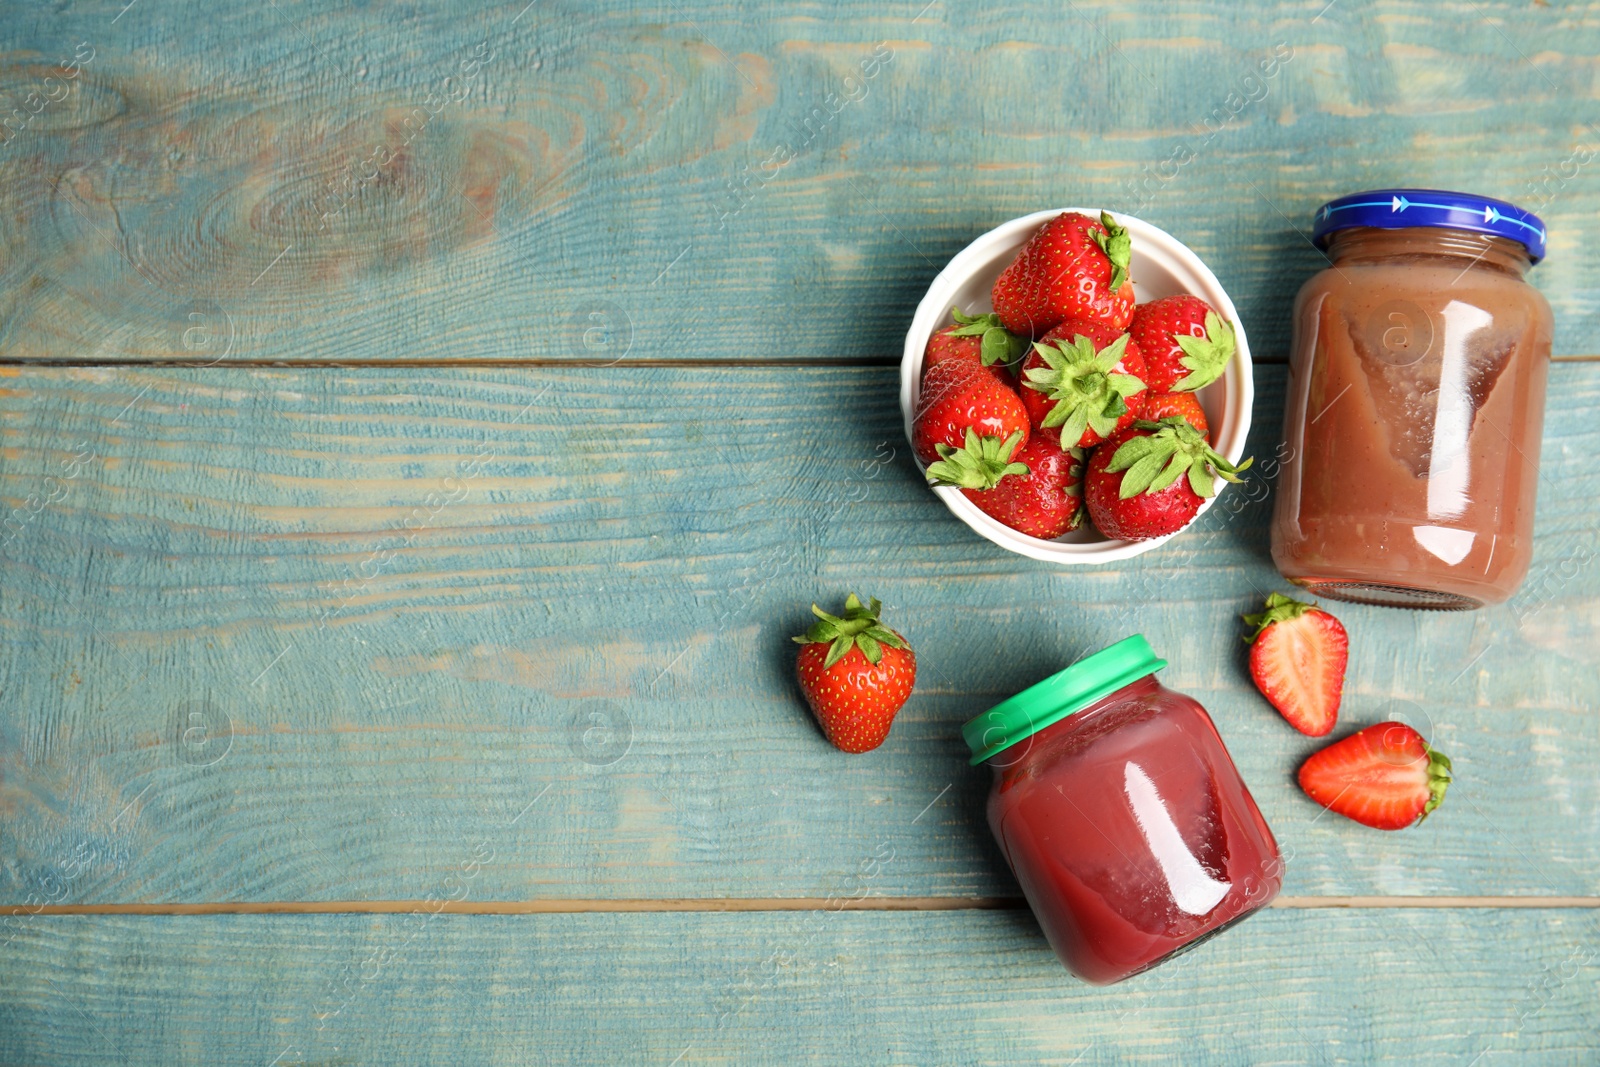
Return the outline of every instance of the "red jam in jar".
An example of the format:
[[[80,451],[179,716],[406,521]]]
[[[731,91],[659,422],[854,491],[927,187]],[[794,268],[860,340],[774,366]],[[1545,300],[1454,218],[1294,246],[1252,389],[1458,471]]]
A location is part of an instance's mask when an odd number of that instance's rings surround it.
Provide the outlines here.
[[[1063,963],[1079,977],[1096,984],[1114,983],[1152,967],[1261,908],[1278,894],[1283,866],[1273,837],[1207,713],[1195,700],[1159,685],[1153,674],[1166,665],[1137,634],[1094,654],[995,707],[962,728],[975,765],[986,762],[995,770],[987,820],[1048,940]]]

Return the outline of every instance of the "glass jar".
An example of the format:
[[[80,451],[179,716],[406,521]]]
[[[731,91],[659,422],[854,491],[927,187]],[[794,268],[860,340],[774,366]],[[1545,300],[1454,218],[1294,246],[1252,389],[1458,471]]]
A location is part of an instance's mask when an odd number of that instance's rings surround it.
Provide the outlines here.
[[[1523,277],[1544,252],[1545,226],[1536,216],[1499,200],[1428,190],[1382,190],[1340,198],[1319,209],[1312,239],[1326,249],[1331,265],[1304,283],[1295,302],[1293,347],[1272,536],[1273,559],[1284,577],[1323,596],[1372,604],[1465,610],[1504,601],[1518,588],[1529,568],[1552,319],[1548,303]]]
[[[1079,977],[1096,984],[1114,983],[1154,966],[1256,911],[1277,895],[1283,873],[1277,845],[1205,710],[1193,699],[1160,686],[1153,673],[1166,665],[1137,634],[1086,658],[973,719],[962,729],[975,765],[986,761],[995,771],[988,806],[989,825],[1049,942],[1062,962]]]

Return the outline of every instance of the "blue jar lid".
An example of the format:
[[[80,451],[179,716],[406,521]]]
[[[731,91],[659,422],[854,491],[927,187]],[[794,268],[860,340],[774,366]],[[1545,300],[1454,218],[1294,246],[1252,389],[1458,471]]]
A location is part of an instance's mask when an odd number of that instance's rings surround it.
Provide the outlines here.
[[[1318,248],[1326,248],[1329,236],[1339,230],[1356,227],[1392,229],[1412,227],[1437,227],[1484,233],[1513,240],[1525,246],[1533,263],[1545,257],[1546,230],[1544,222],[1533,213],[1499,199],[1432,189],[1381,189],[1347,195],[1324,204],[1315,214],[1312,239]]]

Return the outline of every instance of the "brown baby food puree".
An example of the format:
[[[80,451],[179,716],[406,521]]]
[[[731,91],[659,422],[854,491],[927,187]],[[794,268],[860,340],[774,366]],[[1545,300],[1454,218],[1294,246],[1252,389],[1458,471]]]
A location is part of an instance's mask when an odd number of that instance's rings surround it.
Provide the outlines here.
[[[1294,342],[1284,431],[1286,460],[1279,481],[1272,531],[1274,561],[1286,577],[1322,595],[1368,603],[1458,609],[1503,601],[1516,590],[1529,568],[1552,318],[1545,298],[1522,279],[1531,264],[1528,247],[1504,237],[1440,227],[1354,228],[1335,231],[1327,239],[1331,265],[1304,284],[1294,304]]]

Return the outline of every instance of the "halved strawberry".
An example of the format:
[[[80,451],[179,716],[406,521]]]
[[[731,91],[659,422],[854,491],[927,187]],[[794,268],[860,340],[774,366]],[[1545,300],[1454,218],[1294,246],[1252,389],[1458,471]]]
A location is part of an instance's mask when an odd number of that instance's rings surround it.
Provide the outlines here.
[[[1400,830],[1421,821],[1441,804],[1452,778],[1450,758],[1432,749],[1414,728],[1399,722],[1383,722],[1364,729],[1313,754],[1300,768],[1298,780],[1306,794],[1324,807],[1369,827],[1386,830]]]
[[[1275,592],[1266,598],[1264,612],[1243,616],[1245,622],[1257,629],[1246,641],[1250,646],[1250,671],[1258,689],[1292,726],[1307,736],[1323,736],[1332,731],[1336,722],[1348,656],[1348,638],[1344,626],[1329,612]]]

